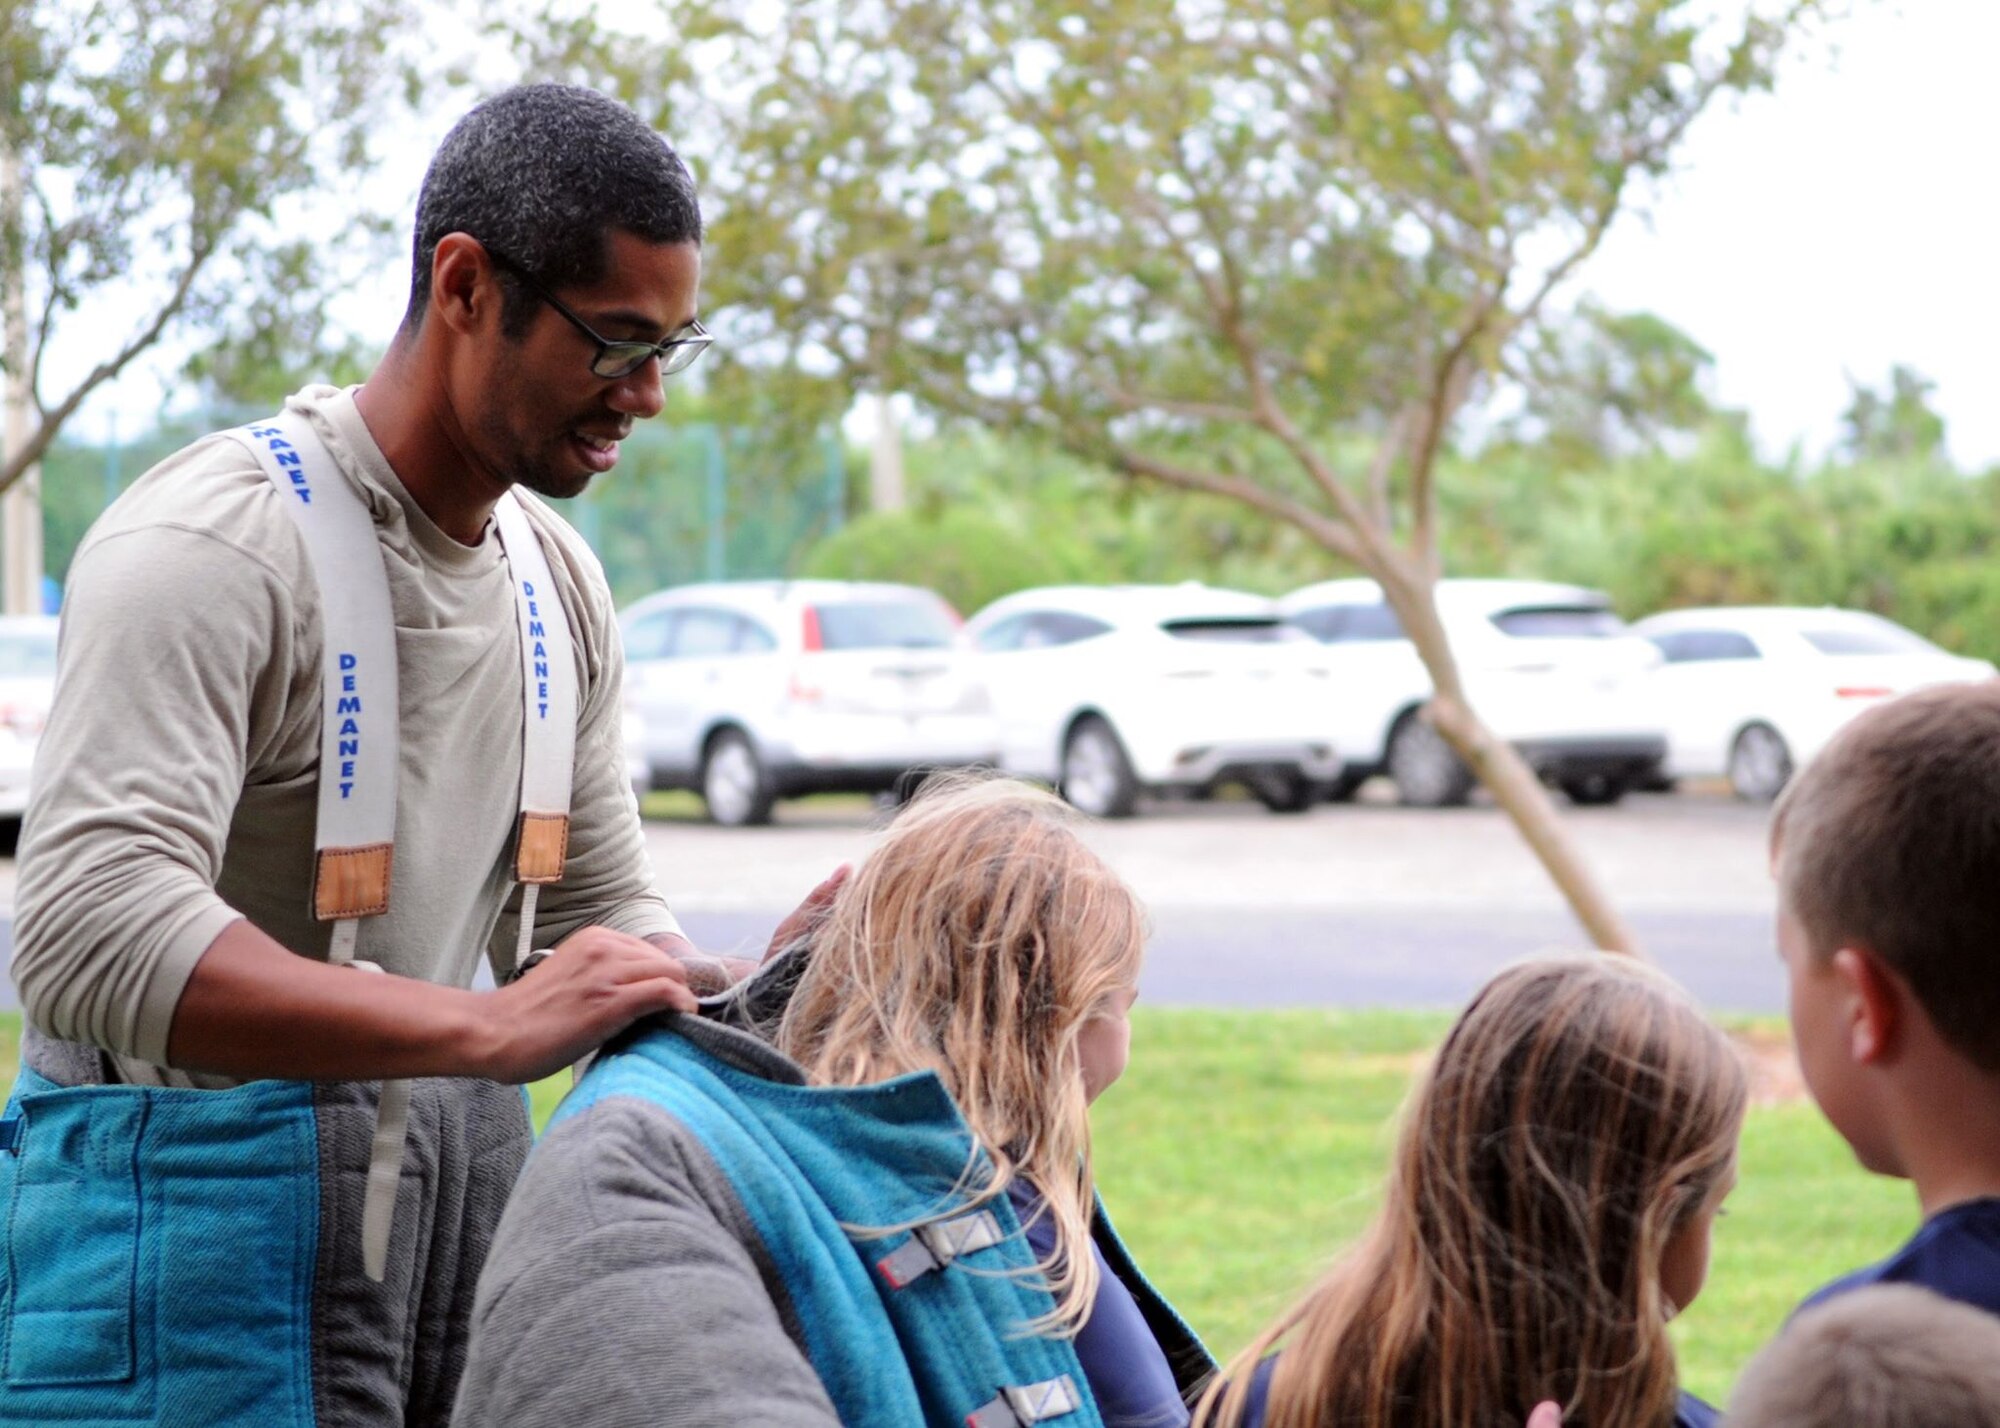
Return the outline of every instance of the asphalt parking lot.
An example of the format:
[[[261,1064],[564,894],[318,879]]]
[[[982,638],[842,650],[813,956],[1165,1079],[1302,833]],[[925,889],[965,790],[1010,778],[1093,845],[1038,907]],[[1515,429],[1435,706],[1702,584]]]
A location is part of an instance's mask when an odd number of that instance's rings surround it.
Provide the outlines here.
[[[1460,1001],[1499,964],[1536,951],[1585,945],[1559,898],[1498,810],[1488,807],[1421,812],[1367,800],[1278,817],[1249,802],[1153,803],[1133,820],[1088,825],[1087,837],[1148,902],[1155,929],[1142,991],[1152,1002],[1198,1005],[1450,1006]],[[1773,897],[1764,849],[1768,812],[1711,792],[1635,796],[1616,808],[1566,810],[1568,823],[1650,953],[1715,1010],[1775,1012],[1783,1009],[1783,981],[1771,940]],[[885,815],[856,799],[783,803],[769,828],[722,830],[692,817],[649,820],[648,843],[661,886],[697,943],[715,950],[758,948],[785,911],[839,862],[864,857]],[[14,862],[0,857],[0,905],[11,905]]]
[[[1153,804],[1132,820],[1088,825],[1087,837],[1148,902],[1155,929],[1143,991],[1150,1000],[1174,1004],[1450,1006],[1461,1000],[1498,965],[1537,951],[1586,945],[1562,903],[1503,815],[1490,806],[1425,812],[1365,801],[1284,818],[1247,802]],[[1567,810],[1568,823],[1650,952],[1715,1010],[1781,1012],[1784,991],[1771,933],[1774,898],[1764,849],[1768,812],[1714,792],[1635,796],[1616,808]],[[720,831],[691,818],[649,822],[649,842],[662,886],[698,943],[719,947],[756,947],[787,908],[838,862],[864,856],[883,816],[853,803],[781,804],[774,826]]]

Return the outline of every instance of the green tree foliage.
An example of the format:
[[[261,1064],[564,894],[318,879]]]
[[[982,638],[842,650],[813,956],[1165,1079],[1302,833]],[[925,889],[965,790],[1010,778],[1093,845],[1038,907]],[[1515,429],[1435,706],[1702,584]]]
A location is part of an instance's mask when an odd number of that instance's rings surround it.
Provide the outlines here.
[[[1854,457],[1899,460],[1931,460],[1941,456],[1946,428],[1943,418],[1932,409],[1929,399],[1936,385],[1906,365],[1894,365],[1885,388],[1877,391],[1850,378],[1851,400],[1842,417],[1846,446]]]
[[[25,370],[35,406],[30,440],[0,467],[0,489],[37,461],[88,394],[170,335],[202,338],[197,373],[214,385],[263,397],[289,386],[324,337],[323,298],[337,272],[341,240],[368,231],[351,201],[308,240],[280,236],[287,204],[364,166],[366,126],[400,95],[398,46],[415,11],[391,0],[7,0],[0,40],[0,146],[19,166],[16,201],[0,205],[0,291],[20,297],[26,319]],[[57,341],[87,344],[97,361],[79,380],[47,390],[45,356]],[[97,324],[88,334],[69,331],[82,318]]]
[[[1547,323],[1524,344],[1517,371],[1523,411],[1509,426],[1510,443],[1532,447],[1553,464],[1567,468],[1600,466],[1617,457],[1691,442],[1705,427],[1724,419],[1742,425],[1742,414],[1721,412],[1708,395],[1713,355],[1680,329],[1651,313],[1615,313],[1586,298],[1569,317]]]
[[[1242,503],[1375,574],[1432,672],[1430,715],[1503,803],[1604,946],[1631,942],[1569,846],[1529,769],[1468,707],[1430,592],[1438,567],[1436,469],[1459,410],[1603,237],[1635,179],[1664,172],[1686,128],[1717,94],[1767,83],[1776,51],[1815,0],[1752,2],[1728,28],[1695,0],[776,0],[765,6],[686,0],[660,15],[610,15],[623,37],[569,28],[550,62],[658,80],[662,114],[710,156],[715,302],[780,360],[828,363],[859,389],[907,391],[927,406],[1036,436],[1132,476]],[[680,93],[675,63],[700,76]],[[1348,436],[1373,438],[1358,458]]]

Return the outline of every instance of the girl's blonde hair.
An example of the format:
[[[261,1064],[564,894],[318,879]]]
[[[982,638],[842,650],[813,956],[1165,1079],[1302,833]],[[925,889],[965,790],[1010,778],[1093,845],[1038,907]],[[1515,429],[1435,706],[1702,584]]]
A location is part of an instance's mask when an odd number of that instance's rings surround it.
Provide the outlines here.
[[[925,1069],[940,1076],[991,1162],[991,1174],[971,1189],[974,1201],[990,1200],[1020,1175],[1034,1183],[1055,1232],[1056,1253],[1041,1267],[1057,1306],[1034,1330],[1068,1334],[1081,1324],[1095,1296],[1098,1273],[1089,1246],[1093,1177],[1078,1037],[1084,1023],[1137,981],[1145,933],[1143,910],[1133,894],[1078,837],[1069,809],[1046,792],[1009,780],[964,775],[934,780],[898,815],[879,847],[840,889],[824,920],[810,933],[812,953],[775,1030],[775,1044],[817,1084],[858,1086]]]
[[[1563,1402],[1563,1423],[1591,1428],[1654,1428],[1673,1420],[1677,1371],[1665,1326],[1674,1311],[1661,1286],[1662,1250],[1711,1201],[1731,1171],[1748,1089],[1736,1050],[1669,978],[1630,959],[1600,954],[1523,962],[1496,975],[1458,1019],[1408,1106],[1381,1213],[1356,1246],[1234,1362],[1204,1400],[1199,1423],[1238,1423],[1256,1364],[1284,1340],[1271,1380],[1264,1428],[1446,1428],[1523,1422],[1539,1400]]]

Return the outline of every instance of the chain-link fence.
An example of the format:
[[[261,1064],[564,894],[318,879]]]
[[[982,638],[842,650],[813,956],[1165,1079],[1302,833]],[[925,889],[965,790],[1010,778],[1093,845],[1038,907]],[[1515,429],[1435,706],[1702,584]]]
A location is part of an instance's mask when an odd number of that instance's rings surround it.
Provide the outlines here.
[[[846,450],[835,433],[773,439],[765,434],[696,423],[673,426],[651,423],[638,426],[623,445],[619,464],[580,497],[557,505],[602,559],[615,598],[621,605],[661,587],[697,580],[785,576],[795,572],[815,542],[843,525],[847,496]],[[52,580],[60,583],[86,530],[118,492],[158,461],[205,433],[257,418],[262,411],[212,410],[156,423],[130,441],[119,440],[115,425],[99,443],[60,441],[43,464],[45,564]]]

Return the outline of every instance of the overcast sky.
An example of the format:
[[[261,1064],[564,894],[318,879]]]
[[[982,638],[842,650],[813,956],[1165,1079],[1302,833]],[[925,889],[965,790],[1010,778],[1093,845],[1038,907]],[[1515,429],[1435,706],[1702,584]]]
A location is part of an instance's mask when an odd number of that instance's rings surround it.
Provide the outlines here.
[[[1935,381],[1951,454],[1967,467],[2000,463],[2000,222],[2000,89],[1992,73],[2000,52],[2000,0],[1876,0],[1839,25],[1837,54],[1820,47],[1784,68],[1777,91],[1707,115],[1687,141],[1678,174],[1651,201],[1650,222],[1629,214],[1610,235],[1580,282],[1615,308],[1651,310],[1681,327],[1715,354],[1720,399],[1749,409],[1761,445],[1778,454],[1796,440],[1815,456],[1835,440],[1848,377],[1879,386],[1892,363],[1905,362]]]
[[[1856,0],[1857,12],[1836,27],[1837,49],[1816,45],[1786,65],[1776,92],[1716,109],[1697,125],[1683,148],[1677,173],[1619,221],[1577,284],[1619,310],[1650,310],[1681,327],[1715,354],[1717,397],[1749,411],[1762,448],[1779,456],[1796,441],[1814,458],[1835,442],[1849,376],[1879,386],[1892,363],[1906,362],[1936,382],[1952,455],[1969,468],[2000,463],[2000,352],[1991,333],[2000,316],[2000,237],[1994,175],[2000,171],[2000,90],[1991,73],[2000,51],[2000,0]],[[79,429],[96,436],[114,405],[127,434],[145,425],[163,393],[157,365],[97,399]],[[353,294],[338,310],[359,329],[387,336],[400,315],[407,280],[399,269],[375,291]],[[389,168],[414,189],[422,159],[401,149]],[[99,354],[59,352],[56,375]]]

